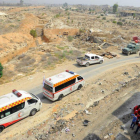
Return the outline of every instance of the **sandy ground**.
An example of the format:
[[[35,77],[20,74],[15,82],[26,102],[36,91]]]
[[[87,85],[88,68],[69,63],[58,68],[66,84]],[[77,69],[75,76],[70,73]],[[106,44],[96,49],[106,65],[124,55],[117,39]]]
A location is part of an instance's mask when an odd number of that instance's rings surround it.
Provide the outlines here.
[[[65,61],[65,63],[59,64],[57,65],[55,69],[51,70],[43,70],[42,72],[38,72],[32,75],[28,76],[26,76],[18,80],[11,82],[6,84],[0,85],[0,95],[3,95],[12,91],[14,89],[12,88],[17,89],[21,89],[28,90],[37,86],[41,84],[42,84],[44,75],[47,78],[48,77],[64,71],[67,69],[75,71],[76,69],[76,67],[72,64],[76,62],[72,61]],[[67,67],[66,65],[67,63]],[[20,78],[20,74],[19,77]]]

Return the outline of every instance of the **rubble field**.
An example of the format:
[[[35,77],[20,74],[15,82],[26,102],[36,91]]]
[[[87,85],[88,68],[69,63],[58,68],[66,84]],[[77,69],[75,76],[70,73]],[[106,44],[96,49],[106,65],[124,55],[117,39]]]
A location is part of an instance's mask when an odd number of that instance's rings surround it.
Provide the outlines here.
[[[27,7],[6,7],[0,8],[1,13],[5,13],[6,14],[1,14],[0,19],[1,23],[0,27],[1,31],[0,36],[0,62],[5,66],[4,75],[0,80],[0,84],[11,81],[19,78],[16,74],[25,75],[29,75],[37,71],[35,70],[41,71],[47,68],[55,67],[56,63],[61,63],[67,60],[73,60],[87,52],[95,53],[111,59],[115,56],[116,57],[120,57],[121,53],[121,49],[126,46],[139,31],[139,25],[137,19],[127,19],[124,17],[120,17],[110,14],[106,15],[99,12],[99,11],[95,14],[89,14],[87,11],[83,12],[70,10],[66,11],[62,8],[57,7],[33,6]],[[30,33],[31,30],[36,30],[36,38],[33,38]],[[121,26],[113,23],[113,21],[120,21],[124,24]],[[30,59],[29,63],[25,63],[27,58],[31,58]],[[18,68],[20,65],[20,69]]]

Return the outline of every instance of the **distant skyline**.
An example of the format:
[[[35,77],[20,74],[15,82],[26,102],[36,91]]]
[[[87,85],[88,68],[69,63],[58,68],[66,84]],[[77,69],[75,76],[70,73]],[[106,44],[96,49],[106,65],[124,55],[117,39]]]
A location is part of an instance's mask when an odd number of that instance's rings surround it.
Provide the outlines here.
[[[140,7],[140,3],[139,0],[132,0],[134,1],[130,0],[24,0],[25,3],[38,4],[62,4],[66,2],[66,3],[71,4],[80,4],[95,5],[107,5],[105,4],[112,6],[116,3],[120,6],[131,6]],[[18,3],[21,1],[19,0],[0,0],[0,2],[11,3]]]

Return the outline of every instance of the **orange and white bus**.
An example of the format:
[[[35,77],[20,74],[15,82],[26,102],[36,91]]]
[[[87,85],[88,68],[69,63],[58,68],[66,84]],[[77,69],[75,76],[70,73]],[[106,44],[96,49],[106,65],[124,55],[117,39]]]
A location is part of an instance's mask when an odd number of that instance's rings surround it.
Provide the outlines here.
[[[13,90],[12,93],[7,94],[2,96],[0,96],[0,132],[2,132],[4,128],[30,115],[32,116],[36,114],[37,110],[38,112],[42,106],[42,104],[39,98],[33,94],[32,93],[28,93],[25,91],[21,90],[17,91],[18,90]]]
[[[47,98],[53,101],[57,100],[61,100],[63,97],[64,96],[65,96],[70,93],[78,89],[79,90],[83,87],[84,83],[84,81],[83,77],[71,71],[67,70],[66,71],[59,74],[53,76],[46,79],[45,78],[43,89],[43,95]]]

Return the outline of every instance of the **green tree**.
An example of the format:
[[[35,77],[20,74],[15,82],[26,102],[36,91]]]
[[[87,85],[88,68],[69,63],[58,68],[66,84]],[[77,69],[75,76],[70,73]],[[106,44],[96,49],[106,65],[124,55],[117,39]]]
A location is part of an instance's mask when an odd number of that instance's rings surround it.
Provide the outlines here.
[[[118,9],[118,4],[114,4],[113,7],[113,13],[116,13]]]
[[[133,20],[136,16],[136,15],[134,12],[133,16]]]
[[[122,22],[117,22],[117,26],[118,25],[122,26],[123,25]]]
[[[3,73],[3,67],[0,62],[0,79],[2,77]]]
[[[64,2],[63,7],[68,7],[68,5],[69,4],[65,3]]]

